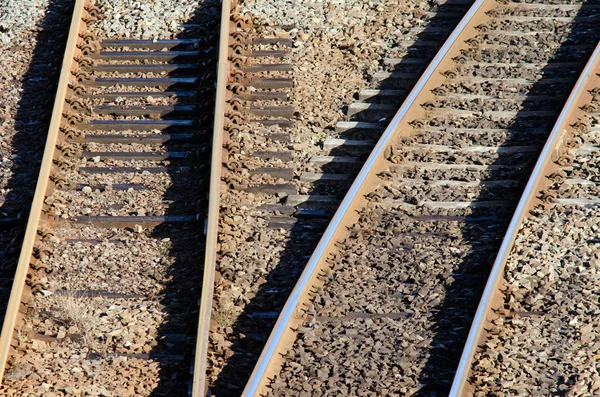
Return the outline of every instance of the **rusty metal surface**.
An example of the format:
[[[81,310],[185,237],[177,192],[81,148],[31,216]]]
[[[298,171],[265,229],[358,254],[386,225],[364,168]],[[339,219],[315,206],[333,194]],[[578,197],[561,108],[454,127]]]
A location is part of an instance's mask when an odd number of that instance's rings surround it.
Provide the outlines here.
[[[330,223],[295,287],[279,317],[247,385],[242,395],[246,397],[263,395],[267,393],[270,380],[277,374],[283,362],[284,353],[291,347],[296,337],[295,330],[303,323],[305,304],[309,303],[311,290],[319,287],[324,283],[318,276],[328,256],[338,251],[334,242],[342,240],[348,235],[349,228],[358,218],[358,209],[366,204],[365,194],[375,187],[375,176],[387,167],[384,152],[386,148],[394,144],[410,130],[408,123],[424,115],[426,111],[419,105],[433,98],[432,90],[443,81],[444,77],[441,72],[447,70],[452,63],[452,59],[460,54],[460,50],[466,47],[465,40],[474,34],[475,28],[489,18],[485,13],[498,4],[492,0],[478,0],[472,6],[440,50],[410,93],[375,147]]]
[[[598,85],[600,81],[596,71],[600,70],[600,44],[599,44],[584,69],[570,95],[558,119],[555,124],[525,188],[507,231],[492,269],[469,333],[453,383],[450,395],[455,396],[473,395],[468,383],[474,356],[477,350],[478,345],[486,339],[486,328],[495,317],[494,310],[503,300],[503,295],[500,289],[507,260],[515,241],[517,234],[531,210],[540,203],[539,192],[548,187],[550,180],[546,177],[559,169],[558,165],[553,159],[559,158],[566,136],[573,134],[573,124],[585,113],[580,108],[591,100],[590,90]]]
[[[229,71],[229,50],[230,16],[232,5],[231,0],[224,0],[222,4],[216,90],[215,113],[213,125],[211,169],[209,199],[206,229],[206,246],[204,264],[204,270],[197,336],[191,397],[200,397],[208,394],[207,375],[207,367],[208,345],[215,276],[221,184],[221,179],[223,144],[223,133],[225,125],[226,99],[226,88]]]
[[[26,285],[26,279],[39,225],[45,198],[49,184],[53,158],[55,154],[62,114],[68,87],[68,82],[71,77],[75,54],[77,50],[77,40],[78,34],[85,25],[82,19],[85,12],[84,8],[87,4],[87,0],[77,0],[74,9],[58,87],[43,157],[30,214],[16,271],[4,322],[0,336],[0,382],[1,384],[11,351],[11,343],[20,315],[19,310],[29,294]]]

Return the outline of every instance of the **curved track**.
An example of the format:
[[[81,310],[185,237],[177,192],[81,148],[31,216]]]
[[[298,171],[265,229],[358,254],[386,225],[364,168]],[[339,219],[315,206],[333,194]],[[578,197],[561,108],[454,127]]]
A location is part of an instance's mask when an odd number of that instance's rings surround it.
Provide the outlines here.
[[[598,147],[598,99],[600,63],[600,45],[594,52],[558,118],[526,187],[510,225],[493,268],[469,335],[450,395],[529,394],[597,394],[599,390],[596,347],[599,334],[596,329],[598,306],[594,297],[597,286],[598,259],[596,250],[598,221],[597,161]]]
[[[564,101],[596,45],[593,23],[597,17],[595,5],[476,2],[433,60],[380,139],[334,217],[283,310],[243,395],[306,393],[357,394],[368,391],[383,394],[422,393],[439,396],[448,393],[460,353],[491,266],[523,188]]]
[[[243,383],[275,315],[280,315],[242,395],[446,395],[522,392],[579,393],[600,388],[594,363],[597,336],[593,326],[597,306],[585,297],[593,296],[598,259],[594,249],[598,205],[594,157],[597,153],[598,87],[597,23],[600,7],[590,3],[549,4],[478,0],[452,0],[436,3],[426,28],[416,28],[384,62],[390,71],[373,76],[379,86],[362,92],[347,112],[354,120],[338,123],[334,138],[324,139],[322,153],[309,159],[296,154],[288,133],[294,109],[279,104],[293,84],[287,59],[291,42],[287,33],[272,27],[273,37],[258,38],[250,20],[237,14],[236,2],[204,3],[178,36],[152,40],[133,40],[104,36],[98,23],[102,11],[84,0],[77,0],[36,192],[0,338],[0,390],[7,394],[79,391],[120,395],[207,395],[210,386],[221,395]],[[244,243],[298,231],[298,244],[275,276],[282,284],[269,287],[259,272],[239,261],[240,223],[248,212],[268,231],[251,235]],[[231,303],[222,291],[235,285],[236,278],[253,280],[261,289],[243,291],[244,317],[235,325],[239,344],[232,347],[222,335],[233,335]],[[320,234],[344,191],[369,150],[373,150],[338,209],[280,314],[279,310],[307,248]],[[231,188],[265,201],[252,212],[245,206],[224,208],[221,201]],[[245,356],[218,376],[221,366],[242,351]],[[260,133],[250,138],[241,124],[261,125]],[[269,149],[247,153],[245,145]]]
[[[280,38],[279,53],[285,56],[279,61],[241,58],[247,81],[251,80],[249,71],[269,67],[261,77],[278,77],[281,83],[292,82],[292,69],[294,84],[267,92],[242,85],[248,91],[237,95],[243,101],[253,100],[280,115],[291,114],[291,106],[281,106],[283,99],[298,109],[293,124],[280,116],[279,126],[257,125],[258,117],[249,125],[240,126],[229,133],[227,169],[225,179],[228,188],[223,193],[215,301],[215,326],[211,337],[215,348],[210,358],[210,377],[214,380],[212,391],[219,395],[238,395],[250,374],[277,316],[304,266],[307,256],[314,248],[332,214],[375,141],[382,133],[401,100],[393,94],[407,95],[409,88],[417,82],[419,74],[428,64],[467,8],[469,1],[460,0],[419,5],[423,10],[410,17],[395,9],[389,19],[395,23],[384,26],[372,26],[374,30],[390,32],[408,19],[417,26],[406,28],[407,34],[399,37],[391,35],[386,57],[381,59],[377,53],[366,53],[361,62],[379,59],[383,72],[372,75],[372,89],[360,92],[358,101],[348,107],[346,121],[334,125],[318,108],[335,108],[340,99],[329,100],[337,95],[350,97],[355,91],[346,87],[327,87],[323,94],[323,106],[310,103],[314,98],[305,98],[306,91],[320,85],[319,79],[331,80],[318,74],[319,65],[327,69],[330,60],[332,77],[339,73],[344,54],[351,56],[352,50],[336,51],[328,54],[328,46],[313,48],[307,54],[301,41],[289,50],[283,38],[291,35],[278,25],[270,27],[271,34]],[[306,62],[315,64],[314,83],[306,78]],[[315,133],[324,124],[323,135],[330,137],[321,142]],[[324,60],[312,60],[312,54],[321,52],[327,55]],[[370,128],[363,129],[351,127],[357,124],[369,124]],[[261,66],[255,62],[278,62]],[[347,76],[350,82],[358,77],[353,75]]]

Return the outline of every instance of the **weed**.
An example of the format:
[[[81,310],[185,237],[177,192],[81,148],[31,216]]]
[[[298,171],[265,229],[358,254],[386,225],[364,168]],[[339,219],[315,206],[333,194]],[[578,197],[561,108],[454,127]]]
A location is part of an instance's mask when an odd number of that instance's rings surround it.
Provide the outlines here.
[[[89,346],[93,345],[91,333],[99,324],[99,319],[93,315],[94,305],[89,305],[89,300],[84,300],[82,297],[75,294],[66,294],[55,296],[55,315],[57,320],[68,327],[75,327],[82,336],[83,343]]]
[[[23,332],[21,329],[17,329],[17,338],[19,342],[20,345],[31,343],[31,340],[28,333],[27,332]]]
[[[217,308],[213,309],[213,317],[217,324],[224,327],[228,327],[233,325],[237,319],[238,315],[235,305],[229,301],[223,301]]]

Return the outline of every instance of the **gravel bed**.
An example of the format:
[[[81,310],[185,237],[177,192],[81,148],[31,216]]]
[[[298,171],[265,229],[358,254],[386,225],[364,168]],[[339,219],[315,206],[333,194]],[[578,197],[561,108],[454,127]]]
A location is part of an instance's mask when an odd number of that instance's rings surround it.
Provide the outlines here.
[[[381,187],[374,192],[382,198],[390,198],[394,200],[399,200],[410,203],[412,202],[416,204],[419,202],[418,198],[423,196],[427,191],[433,201],[487,201],[502,198],[505,190],[505,186],[501,186],[496,188],[490,188],[485,186],[465,187],[454,187],[450,190],[447,186],[431,187],[426,183],[422,185],[408,184],[404,186],[395,187],[391,185],[389,186]]]
[[[533,95],[548,95],[551,91],[552,87],[536,86],[531,82],[529,83],[525,82],[517,83],[510,81],[503,81],[499,80],[494,82],[486,81],[477,82],[469,81],[449,81],[434,89],[435,94],[442,95],[451,92],[459,94],[464,94],[487,95],[502,98],[527,95],[530,93]]]
[[[100,174],[82,174],[76,173],[70,174],[69,182],[75,185],[80,184],[88,184],[91,186],[105,185],[122,184],[139,184],[154,189],[162,189],[170,187],[173,182],[171,176],[166,173],[156,173],[143,172],[139,173]]]
[[[526,221],[507,263],[504,285],[508,288],[503,315],[492,323],[500,332],[489,335],[484,352],[477,353],[472,381],[476,388],[475,395],[481,396],[493,394],[530,395],[578,395],[597,394],[600,387],[596,352],[598,348],[599,335],[596,329],[598,306],[593,298],[599,276],[596,248],[596,239],[600,217],[597,208],[567,207],[550,212],[534,211],[532,217]]]
[[[516,129],[539,128],[551,128],[550,121],[541,120],[535,116],[528,117],[524,116],[518,117],[516,120],[512,117],[497,117],[494,115],[485,115],[480,116],[475,112],[469,117],[457,117],[451,114],[441,116],[429,119],[426,125],[433,127],[461,128],[468,129],[476,128],[495,129],[504,129],[511,127]]]
[[[149,95],[145,96],[141,96],[136,98],[122,97],[118,97],[113,100],[108,100],[101,98],[92,98],[89,102],[89,106],[96,105],[128,106],[148,106],[146,105],[155,106],[182,105],[193,103],[194,97],[190,98],[186,97],[167,97],[167,98]]]
[[[472,65],[462,66],[457,67],[457,71],[464,76],[474,77],[496,79],[496,78],[517,79],[539,80],[542,76],[539,69],[535,68],[527,69],[518,69],[508,66],[490,66],[484,67]],[[550,69],[544,73],[544,78],[549,78],[566,77],[570,75],[576,78],[576,71],[564,71],[561,74],[561,70],[558,68],[555,70]],[[515,45],[523,45],[528,46],[532,43],[526,42],[517,44]],[[509,44],[501,44],[504,45],[511,45]]]
[[[43,385],[48,393],[61,393],[66,385],[81,392],[97,388],[107,395],[150,395],[157,393],[168,395],[179,395],[186,390],[185,383],[189,366],[190,341],[172,343],[168,335],[189,335],[189,318],[197,318],[197,286],[200,281],[197,270],[197,249],[192,252],[188,247],[200,247],[200,236],[194,233],[196,226],[191,225],[134,231],[112,229],[106,230],[89,227],[79,229],[57,228],[58,235],[50,239],[45,247],[52,253],[41,261],[52,266],[53,272],[47,276],[47,292],[34,298],[32,310],[23,327],[23,341],[28,347],[28,354],[10,368],[3,389],[6,393],[27,390],[32,383]],[[79,295],[80,291],[103,291],[109,295],[92,298]],[[152,359],[137,359],[134,354],[151,354]],[[90,366],[95,370],[76,371],[72,368]],[[63,365],[56,363],[64,358]]]
[[[55,397],[65,395],[79,395],[83,393],[96,396],[112,396],[118,391],[120,396],[126,396],[149,395],[156,386],[156,383],[140,383],[127,380],[121,375],[126,373],[133,378],[138,378],[143,375],[149,378],[158,378],[160,371],[160,365],[158,361],[148,362],[148,360],[122,357],[115,358],[111,356],[101,359],[86,359],[86,353],[65,354],[65,350],[75,350],[81,345],[75,341],[61,344],[60,348],[49,349],[46,357],[42,359],[40,363],[24,363],[10,369],[5,378],[15,385],[13,389],[6,392],[16,392],[25,396],[46,396]],[[30,376],[30,380],[24,378],[23,374],[31,372],[34,367],[43,367],[58,363],[62,364],[59,370],[42,370]],[[102,385],[107,379],[120,386],[113,388],[108,388]],[[73,385],[73,378],[78,380],[77,386]],[[106,372],[106,368],[111,368],[110,374]],[[44,379],[51,379],[45,383]]]
[[[557,101],[546,98],[537,100],[533,100],[524,104],[517,98],[488,98],[477,100],[473,100],[458,98],[447,98],[439,100],[431,101],[427,104],[434,108],[451,108],[461,110],[480,111],[481,104],[485,101],[486,109],[489,111],[518,111],[522,110],[529,111],[542,111],[551,106],[556,106]],[[512,142],[506,142],[509,144]]]
[[[280,375],[274,383],[273,395],[286,395],[303,392],[305,384],[314,380],[325,381],[333,388],[333,395],[358,395],[372,393],[384,395],[402,395],[420,393],[434,395],[431,386],[439,382],[423,379],[424,366],[433,351],[428,352],[428,346],[435,346],[439,331],[431,326],[432,318],[459,284],[468,283],[478,284],[486,280],[484,275],[470,274],[464,265],[467,260],[471,269],[477,269],[493,252],[493,246],[475,246],[471,241],[474,236],[455,224],[453,230],[449,230],[447,225],[419,225],[426,230],[411,227],[410,222],[398,211],[375,210],[375,212],[363,211],[358,225],[352,229],[350,237],[343,244],[340,251],[346,253],[332,269],[331,278],[314,302],[314,319],[296,342]],[[420,233],[444,233],[452,237],[404,237],[402,230]],[[463,304],[476,298],[478,291],[474,289],[459,300]],[[364,367],[364,361],[378,363],[377,367]],[[454,311],[455,315],[464,317],[468,314]],[[312,389],[318,395],[324,394]]]
[[[404,139],[386,155],[394,166],[380,175],[387,185],[368,195],[370,205],[361,209],[359,219],[350,229],[350,237],[338,242],[325,286],[318,291],[308,310],[308,318],[287,357],[282,370],[271,383],[273,396],[296,395],[447,395],[480,295],[518,197],[536,158],[536,153],[470,153],[462,151],[443,153],[433,150],[411,151],[404,146],[417,142],[455,147],[490,145],[537,145],[540,150],[545,138],[531,133],[533,128],[549,132],[556,115],[518,115],[514,117],[488,117],[482,113],[490,108],[486,99],[476,99],[467,108],[476,112],[474,116],[449,112],[413,123],[420,135]],[[449,77],[444,86],[436,89],[441,110],[465,106],[451,97],[453,93],[492,95],[498,98],[522,96],[517,109],[527,108],[528,96],[552,92],[557,100],[545,109],[558,114],[573,82],[545,82],[558,75],[533,64],[566,60],[580,62],[579,67],[568,70],[581,70],[592,50],[573,51],[558,44],[533,46],[530,41],[516,39],[514,43],[528,43],[526,52],[520,44],[508,49],[478,49],[477,43],[494,46],[494,29],[503,25],[491,21],[489,33],[480,33],[457,61],[518,63],[508,75],[501,67],[488,69],[480,76],[529,76],[532,82],[464,82],[475,75],[474,68],[458,66],[456,76]],[[429,185],[409,189],[401,178],[467,181],[512,179],[515,185],[492,198],[498,202],[493,206],[457,208],[435,207],[435,201],[465,202],[491,200],[487,188],[464,193],[450,186]],[[420,167],[419,162],[460,165],[464,168],[442,169]],[[514,22],[512,32],[533,29],[529,22]],[[498,15],[522,15],[521,11],[508,11],[499,6]],[[499,129],[502,139],[494,138],[496,133],[484,129]],[[561,24],[549,21],[537,25],[552,26]],[[587,22],[580,22],[577,28],[585,31]],[[409,167],[401,166],[406,160],[417,164]],[[526,15],[546,15],[538,10]],[[392,204],[381,202],[387,198],[395,200]],[[591,46],[595,45],[595,38],[588,38]]]
[[[597,206],[550,205],[547,209],[539,208],[533,211],[520,230],[506,264],[503,287],[507,291],[499,317],[491,322],[493,328],[481,350],[476,353],[471,381],[475,388],[475,395],[481,396],[493,394],[546,395],[591,395],[600,392],[600,379],[597,352],[600,336],[596,329],[597,317],[600,312],[594,295],[600,275],[597,248],[597,233],[600,228],[600,213]],[[565,168],[555,173],[556,181],[544,192],[559,199],[582,198],[598,200],[597,187],[592,184],[570,184],[568,180],[591,180],[596,176],[596,165],[593,160],[593,155],[571,154],[571,168]],[[580,136],[583,142],[594,136],[587,131]],[[595,125],[591,119],[588,125]],[[597,106],[595,101],[590,105]]]
[[[105,87],[101,86],[93,87],[89,90],[89,94],[94,95],[108,94],[116,91],[121,92],[144,93],[150,92],[154,92],[161,89],[159,87],[145,86],[131,86],[123,84],[124,85],[118,85],[109,87]],[[190,86],[190,91],[192,88]]]
[[[57,191],[52,197],[55,215],[70,218],[83,215],[88,216],[108,215],[113,216],[155,216],[165,215],[169,208],[169,204],[163,202],[162,196],[164,192],[156,191],[127,189],[118,191],[108,190],[94,192],[84,188],[82,191]],[[67,201],[70,205],[64,205]]]
[[[517,165],[522,163],[522,153],[517,153],[512,155],[490,152],[474,153],[458,151],[454,152],[441,152],[433,150],[423,149],[412,150],[408,148],[399,147],[399,155],[403,161],[433,162],[451,164],[460,164],[467,165],[471,164],[482,165]]]
[[[240,147],[240,152],[229,156],[241,164],[243,168],[230,173],[230,180],[238,184],[281,183],[294,183],[302,195],[312,189],[297,180],[287,181],[266,175],[248,175],[248,170],[263,167],[290,167],[297,177],[300,172],[312,170],[308,162],[313,155],[322,153],[322,142],[327,137],[341,137],[333,130],[337,121],[348,120],[343,107],[351,103],[359,90],[376,85],[369,76],[388,68],[383,63],[383,57],[391,55],[399,36],[408,41],[414,36],[408,32],[411,27],[425,26],[427,22],[424,11],[435,9],[435,4],[412,1],[400,4],[384,1],[366,3],[359,1],[295,2],[286,5],[270,0],[244,1],[241,11],[252,15],[255,25],[262,26],[260,34],[265,37],[281,34],[285,27],[294,41],[288,61],[293,67],[294,88],[289,92],[290,103],[270,103],[294,106],[295,114],[294,127],[285,131],[253,125],[243,128],[235,138]],[[265,228],[276,214],[259,208],[264,204],[285,203],[285,195],[250,194],[233,188],[222,195],[222,206],[237,219],[220,234],[234,247],[226,250],[218,265],[221,272],[235,265],[234,276],[217,282],[215,311],[220,320],[211,335],[216,353],[211,357],[210,377],[214,395],[239,396],[274,322],[270,313],[279,311],[320,236],[317,232]],[[254,158],[252,154],[258,151],[292,149],[292,163]],[[268,133],[289,133],[291,144],[276,143],[268,139]],[[331,187],[321,190],[340,197],[348,186],[341,184],[337,190]]]
[[[50,244],[54,249],[54,257],[50,258],[44,258],[41,262],[54,266],[52,290],[62,290],[71,288],[77,290],[105,290],[130,294],[142,294],[155,297],[164,287],[163,283],[168,276],[168,271],[175,259],[168,256],[172,240],[166,237],[162,239],[153,238],[144,234],[130,233],[129,236],[119,239],[101,240],[96,244],[81,242],[76,242],[72,244]],[[97,262],[102,262],[110,271],[109,275],[98,270]],[[147,278],[139,277],[146,274],[153,276]]]
[[[150,160],[132,160],[124,161],[116,159],[106,158],[101,158],[100,156],[96,156],[89,159],[84,159],[74,160],[73,164],[83,167],[96,167],[100,168],[117,167],[130,167],[134,168],[157,167],[165,166],[170,164],[169,160],[154,161]]]
[[[53,1],[27,0],[23,1],[1,0],[0,5],[0,97],[0,203],[2,207],[0,218],[19,219],[14,225],[0,231],[0,317],[3,318],[21,245],[24,222],[27,217],[34,190],[47,131],[70,20],[63,16],[71,13],[72,1]]]
[[[202,12],[202,19],[208,21],[218,19],[220,15],[220,8],[217,2],[205,1],[175,2],[171,0],[163,0],[150,2],[135,0],[122,0],[116,1],[96,0],[95,5],[100,8],[103,17],[94,24],[99,38],[113,39],[117,38],[140,39],[169,39],[181,37],[187,30],[181,25],[192,22],[196,23],[196,19],[200,9]],[[210,9],[210,14],[205,13]]]
[[[427,134],[418,135],[405,139],[405,145],[412,145],[434,143],[455,148],[465,148],[476,144],[483,146],[501,146],[505,147],[526,145],[536,138],[540,140],[545,139],[545,135],[532,131],[524,132],[504,130],[488,131],[470,131],[462,129],[452,130],[452,134],[448,134],[446,129],[428,131]]]
[[[507,179],[527,178],[527,170],[521,167],[505,167],[492,170],[473,167],[465,169],[452,169],[446,170],[430,169],[413,166],[408,167],[403,167],[387,177],[394,179],[397,177],[402,178],[427,179],[438,180],[484,180],[492,178]]]

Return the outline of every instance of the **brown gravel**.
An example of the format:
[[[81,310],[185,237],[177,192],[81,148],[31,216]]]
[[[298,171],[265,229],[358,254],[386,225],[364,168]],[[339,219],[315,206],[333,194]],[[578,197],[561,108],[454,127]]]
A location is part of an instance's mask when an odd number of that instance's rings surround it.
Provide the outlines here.
[[[17,220],[0,231],[0,318],[3,318],[22,241],[22,233],[33,195],[48,126],[70,21],[65,15],[70,15],[73,1],[6,1],[0,2],[0,77],[0,195],[0,219]]]
[[[477,396],[498,395],[597,395],[600,391],[599,357],[600,335],[597,329],[599,309],[596,294],[600,261],[597,248],[598,241],[597,234],[600,227],[600,215],[597,205],[590,206],[551,204],[534,210],[521,228],[506,264],[503,287],[506,292],[500,317],[492,322],[494,329],[475,357],[472,381]],[[598,200],[596,181],[597,165],[591,153],[580,152],[575,147],[569,156],[571,164],[553,175],[554,181],[545,193],[560,199],[584,198]],[[579,137],[581,143],[592,144],[597,142],[598,134],[589,130]],[[594,118],[589,118],[586,125],[598,126]],[[595,97],[592,106],[598,106]]]
[[[542,63],[567,60],[579,62],[579,67],[570,69],[577,76],[596,43],[596,37],[587,37],[588,26],[583,19],[575,24],[577,31],[549,45],[546,37],[534,38],[536,45],[515,36],[509,48],[496,45],[495,22],[490,23],[490,33],[479,33],[456,61],[519,63],[511,73],[528,76],[532,81],[489,81],[490,76],[503,76],[502,67],[485,70],[457,66],[456,73],[449,74],[444,85],[435,89],[436,101],[425,105],[432,110],[421,120],[414,120],[415,134],[385,152],[391,168],[382,174],[380,187],[367,195],[370,204],[359,210],[359,219],[350,229],[350,237],[335,244],[339,251],[332,259],[328,280],[307,309],[308,315],[280,373],[271,383],[273,396],[353,395],[447,395],[486,278],[521,190],[539,151],[574,82],[567,79],[562,83],[545,81],[556,76],[558,72],[547,72]],[[470,99],[467,108],[475,113],[468,114],[454,111],[466,105],[452,95],[456,93],[494,95],[497,107],[501,97],[521,104],[518,109],[552,110],[550,114],[487,115],[491,107],[486,98]],[[515,185],[507,188],[455,188],[461,182],[499,182],[510,180]],[[506,147],[504,152],[462,150],[487,145]],[[503,395],[514,390],[487,389],[480,395]],[[424,163],[463,166],[443,170],[426,167]],[[534,146],[535,150],[510,152],[513,144]],[[553,101],[538,102],[535,95],[552,95]],[[498,14],[522,15],[499,6]],[[518,368],[519,377],[513,384],[520,384],[527,369]],[[564,44],[588,44],[577,52]],[[413,149],[418,145],[446,145],[451,149],[432,146]],[[527,15],[545,15],[545,11],[529,11]],[[511,31],[521,31],[521,24],[514,23]],[[492,384],[497,371],[484,379]],[[523,22],[523,31],[530,28]]]

